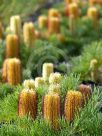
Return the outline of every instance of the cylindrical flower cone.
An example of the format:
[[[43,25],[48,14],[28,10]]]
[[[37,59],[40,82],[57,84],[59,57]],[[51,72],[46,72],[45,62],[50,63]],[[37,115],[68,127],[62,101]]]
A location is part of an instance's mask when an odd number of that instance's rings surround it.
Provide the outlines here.
[[[43,16],[39,16],[38,20],[38,24],[39,28],[40,28],[43,29],[41,28],[46,28],[48,23],[48,18],[46,16],[42,15]]]
[[[60,84],[61,82],[62,77],[60,73],[56,72],[57,73],[51,73],[49,79],[49,83],[52,84]]]
[[[20,50],[19,43],[18,36],[14,34],[9,34],[8,36],[7,34],[6,41],[6,58],[14,58],[14,57],[18,58],[19,56],[19,48]]]
[[[81,84],[79,87],[79,91],[82,93],[83,97],[83,105],[86,103],[91,96],[92,92],[91,87],[87,85]]]
[[[21,20],[20,16],[16,15],[18,16],[12,16],[10,19],[10,29],[14,34],[18,35],[19,38],[21,34]]]
[[[29,89],[35,89],[35,81],[32,79],[28,80],[24,80],[23,85],[24,88]]]
[[[31,21],[30,23],[25,23],[23,27],[23,33],[24,41],[27,47],[33,47],[34,46],[35,36],[35,32],[34,25]]]
[[[35,119],[37,115],[37,96],[36,92],[32,89],[24,89],[20,94],[18,100],[18,113],[19,117],[23,117],[27,115],[28,115],[33,119]]]
[[[56,17],[51,17],[49,18],[48,27],[48,32],[49,34],[56,33],[56,34],[60,33],[60,19]]]
[[[51,63],[45,63],[43,64],[42,75],[43,78],[46,82],[49,78],[50,74],[54,72],[54,65]]]
[[[3,39],[3,31],[4,31],[1,21],[0,23],[0,39]]]
[[[8,74],[7,76],[8,68],[8,63],[9,59],[6,59],[3,64],[2,75],[2,80],[3,82],[7,82]]]
[[[38,88],[44,85],[45,83],[44,79],[42,78],[44,77],[38,77],[36,78],[35,79],[35,87]]]
[[[54,17],[59,18],[60,16],[60,14],[58,10],[56,9],[50,9],[48,12],[48,18]]]
[[[77,4],[76,3],[72,3],[68,5],[68,12],[69,16],[73,15],[76,20],[79,16],[79,8]]]
[[[61,88],[59,84],[54,85],[56,84],[51,84],[49,87],[49,93],[55,93],[60,94],[61,93],[61,89],[59,88]]]
[[[96,7],[90,7],[87,12],[87,14],[88,18],[92,19],[94,27],[95,29],[97,27],[98,19],[98,12]]]
[[[98,69],[98,61],[96,59],[92,59],[90,63],[90,65],[91,77],[92,81],[96,82],[97,80],[98,73],[97,75]]]
[[[60,125],[59,127],[60,112],[60,96],[58,94],[54,93],[50,94],[46,94],[43,101],[43,113],[44,119],[50,123],[53,129],[59,129]]]
[[[72,3],[74,1],[72,0],[65,0],[65,4],[67,4],[67,5]]]
[[[70,15],[69,18],[69,28],[72,35],[74,35],[76,30],[76,20],[74,16],[72,15]]]
[[[79,110],[82,106],[83,98],[81,92],[75,91],[69,91],[66,96],[65,101],[64,109],[65,119],[69,121],[73,121],[74,118],[76,113],[78,114],[79,112]]]

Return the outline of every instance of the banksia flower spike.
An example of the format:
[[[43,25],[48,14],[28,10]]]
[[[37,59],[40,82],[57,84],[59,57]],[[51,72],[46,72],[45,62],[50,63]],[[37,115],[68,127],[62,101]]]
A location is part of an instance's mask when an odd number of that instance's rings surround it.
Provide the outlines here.
[[[90,7],[87,12],[88,19],[89,17],[93,22],[94,27],[96,28],[97,27],[98,19],[98,12],[96,7]]]
[[[73,15],[76,20],[79,16],[79,8],[77,4],[76,3],[72,3],[68,5],[68,12],[69,16],[72,15]]]
[[[45,81],[47,81],[49,78],[50,74],[54,72],[54,65],[51,63],[44,63],[43,65],[42,76]]]
[[[30,23],[25,23],[23,27],[23,33],[24,41],[27,47],[33,47],[35,39],[35,32],[34,25],[31,21]]]
[[[35,119],[37,115],[37,93],[32,89],[23,89],[23,91],[19,94],[18,103],[18,113],[19,117],[25,117],[23,116],[28,115],[33,119]]]
[[[8,36],[7,34],[6,41],[6,58],[14,58],[14,57],[18,58],[19,56],[19,51],[20,47],[19,49],[19,43],[18,36],[14,34],[9,34]]]
[[[14,34],[18,35],[19,38],[21,34],[21,20],[20,16],[16,15],[18,16],[12,16],[10,19],[10,28],[11,32],[15,33]]]
[[[51,73],[49,79],[49,83],[52,84],[60,84],[61,82],[62,77],[60,73],[56,72],[57,73]]]
[[[48,32],[49,34],[56,33],[56,34],[60,33],[60,19],[56,17],[50,17],[48,23]]]
[[[21,67],[21,63],[19,59],[13,58],[11,59],[9,59],[5,60],[3,67],[3,74],[2,72],[3,81],[9,83],[7,84],[16,85],[21,83],[21,74],[22,76]]]
[[[27,89],[35,89],[35,81],[32,79],[28,80],[25,80],[23,83],[23,87]]]
[[[42,28],[40,29],[45,28],[46,28],[48,23],[48,18],[46,16],[42,15],[43,16],[39,16],[38,21],[39,28]]]
[[[3,33],[4,29],[1,22],[0,23],[0,39],[3,39]]]
[[[67,4],[67,5],[72,3],[74,1],[72,0],[65,0],[65,4]]]
[[[81,92],[75,91],[69,91],[66,96],[65,101],[64,109],[65,119],[69,121],[73,121],[74,118],[76,113],[78,113],[80,108],[82,107],[83,98]]]
[[[92,59],[90,63],[90,67],[91,75],[91,79],[95,82],[97,82],[98,74],[99,76],[98,71],[98,61],[96,59]]]
[[[58,10],[56,9],[50,9],[48,13],[48,18],[54,17],[59,18],[60,16],[60,14]]]
[[[60,112],[60,96],[56,93],[48,93],[50,94],[46,94],[44,97],[43,102],[43,113],[44,119],[50,123],[52,127],[52,128],[56,130],[57,128],[58,130],[60,126],[59,126]]]
[[[79,87],[79,91],[82,93],[83,97],[83,105],[86,103],[91,96],[92,92],[91,87],[87,85],[81,84]]]
[[[38,88],[44,85],[45,83],[44,79],[42,78],[44,77],[38,77],[36,78],[35,79],[35,87]]]
[[[72,15],[70,15],[69,18],[69,28],[72,35],[74,35],[76,30],[76,20],[74,16]]]
[[[61,88],[59,84],[54,85],[56,84],[51,84],[49,87],[49,93],[55,93],[60,94],[61,90],[59,89]]]

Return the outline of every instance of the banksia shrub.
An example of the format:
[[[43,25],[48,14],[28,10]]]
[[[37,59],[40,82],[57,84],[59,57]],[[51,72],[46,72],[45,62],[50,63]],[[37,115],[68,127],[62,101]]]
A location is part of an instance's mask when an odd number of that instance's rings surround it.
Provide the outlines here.
[[[65,119],[69,121],[73,121],[74,118],[76,113],[78,114],[79,112],[79,110],[82,106],[83,98],[81,92],[75,91],[69,91],[66,96],[65,101],[64,109]]]
[[[6,58],[14,58],[14,57],[18,58],[19,56],[19,48],[20,50],[19,43],[18,36],[14,34],[9,34],[8,36],[7,34],[6,41]]]
[[[42,15],[43,16],[39,16],[38,21],[39,28],[42,28],[40,29],[45,28],[46,28],[48,23],[48,18],[46,16]]]
[[[42,78],[44,77],[38,77],[36,78],[35,79],[35,87],[38,88],[44,85],[45,83],[44,79]]]
[[[59,18],[60,16],[60,14],[58,10],[56,9],[50,9],[48,12],[48,19],[52,17],[54,17]]]
[[[21,20],[20,16],[16,15],[18,16],[12,16],[10,19],[10,29],[14,34],[18,35],[19,38],[21,34]]]
[[[51,84],[49,87],[49,93],[55,93],[60,94],[61,90],[59,89],[61,88],[59,84],[54,85],[56,84]]]
[[[35,81],[32,79],[28,80],[25,80],[23,83],[23,87],[27,89],[35,89]]]
[[[44,96],[43,103],[43,113],[44,119],[50,123],[53,129],[59,129],[60,125],[59,127],[59,121],[58,121],[60,118],[60,96],[56,93],[49,93],[51,94],[47,94]]]
[[[48,23],[48,33],[50,34],[55,33],[59,34],[57,33],[60,33],[60,19],[56,17],[50,17]]]
[[[3,70],[2,77],[4,82],[8,82],[7,83],[12,85],[16,85],[20,83],[21,83],[21,78],[22,74],[21,69],[21,63],[19,59],[13,58],[12,59],[8,59],[4,61]]]
[[[37,115],[37,96],[36,92],[32,89],[25,89],[19,94],[18,103],[18,113],[19,117],[25,117],[23,116],[28,115],[33,119],[35,119]]]
[[[54,67],[52,63],[44,63],[43,65],[42,76],[45,81],[47,81],[49,78],[50,74],[54,72]]]
[[[72,3],[68,5],[68,12],[69,16],[71,15],[75,16],[73,17],[77,19],[79,16],[79,8],[77,4],[76,3]]]
[[[79,91],[82,93],[83,97],[83,104],[85,104],[91,96],[92,92],[91,87],[87,85],[81,84],[79,87]]]
[[[98,19],[98,12],[96,7],[90,7],[87,12],[88,19],[89,17],[93,22],[94,27],[96,28],[97,27]]]
[[[51,73],[49,79],[49,83],[52,84],[60,84],[61,82],[62,77],[60,73],[56,72],[57,73]]]
[[[23,33],[24,41],[27,47],[33,47],[35,39],[35,32],[34,25],[31,21],[30,23],[25,23],[23,27]]]

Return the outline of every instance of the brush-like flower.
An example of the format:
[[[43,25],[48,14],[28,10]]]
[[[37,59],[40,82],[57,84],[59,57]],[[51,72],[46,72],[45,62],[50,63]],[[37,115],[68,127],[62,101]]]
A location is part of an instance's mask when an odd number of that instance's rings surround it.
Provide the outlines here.
[[[47,27],[48,20],[47,16],[41,15],[43,16],[39,16],[38,21],[39,28],[42,28],[40,29],[45,28]]]
[[[65,99],[64,112],[66,120],[71,121],[74,119],[76,113],[78,113],[80,108],[82,107],[83,98],[81,92],[75,91],[69,91],[67,94]]]
[[[31,22],[27,23],[25,23],[23,27],[23,33],[24,41],[27,47],[32,47],[34,45],[35,37],[35,33],[34,24]]]
[[[3,37],[3,35],[4,29],[2,23],[0,21],[0,39],[4,38]]]
[[[88,9],[87,14],[88,18],[92,19],[94,27],[96,28],[97,27],[98,19],[98,12],[96,7],[91,7],[89,8]]]
[[[50,17],[48,23],[48,32],[49,34],[56,33],[56,34],[60,33],[60,19],[56,17]]]
[[[60,14],[58,10],[57,9],[53,9],[53,8],[49,10],[48,13],[48,18],[54,17],[59,18],[60,16]]]
[[[21,78],[22,74],[21,69],[21,64],[20,60],[16,58],[11,58],[13,59],[9,59],[5,60],[3,67],[3,74],[2,72],[3,81],[9,83],[7,84],[16,85],[20,83],[21,83]]]
[[[72,3],[68,5],[68,12],[69,16],[71,15],[75,16],[73,17],[77,19],[79,16],[79,8],[77,4],[78,3]]]
[[[8,36],[7,34],[6,41],[6,58],[14,58],[14,57],[18,58],[19,56],[19,43],[18,36],[14,34],[9,34]]]
[[[60,117],[60,96],[56,93],[49,93],[51,94],[47,94],[44,96],[43,105],[43,113],[44,119],[50,123],[51,123],[52,128],[57,129],[59,129],[59,121],[58,121]]]
[[[79,91],[82,93],[83,97],[83,104],[85,104],[91,96],[92,92],[92,91],[91,87],[87,85],[81,84],[79,87]]]
[[[56,84],[51,84],[49,87],[49,93],[55,93],[60,94],[61,90],[59,89],[61,88],[59,84],[54,85]]]
[[[28,80],[24,80],[23,85],[24,88],[29,89],[35,89],[35,81],[32,79]]]
[[[92,59],[90,63],[90,68],[91,74],[91,78],[95,83],[97,81],[98,71],[98,61],[96,59]]]
[[[50,74],[54,72],[54,67],[53,63],[44,63],[43,65],[42,76],[45,81],[47,81],[49,78]]]
[[[70,31],[74,36],[76,29],[76,20],[74,16],[72,15],[70,15],[69,18],[69,27]]]
[[[38,88],[44,85],[45,83],[45,79],[44,81],[43,77],[36,77],[35,80],[35,87]]]
[[[56,72],[57,73],[51,73],[49,79],[49,83],[52,84],[60,84],[61,82],[62,77],[60,73]]]
[[[25,89],[21,92],[20,92],[18,100],[18,113],[19,117],[24,117],[26,115],[31,115],[29,116],[33,119],[35,119],[37,115],[37,93],[32,89]]]
[[[10,19],[10,28],[11,32],[12,32],[17,35],[18,35],[19,38],[21,34],[21,19],[19,15],[15,15],[17,16],[12,16]]]

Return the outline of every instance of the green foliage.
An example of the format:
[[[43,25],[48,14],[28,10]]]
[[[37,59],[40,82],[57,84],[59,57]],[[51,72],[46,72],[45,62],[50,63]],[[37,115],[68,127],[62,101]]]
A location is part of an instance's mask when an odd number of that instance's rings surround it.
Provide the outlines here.
[[[102,66],[102,62],[101,64],[102,60],[102,52],[101,54],[102,50],[102,41],[98,42],[94,42],[90,45],[86,47],[85,46],[81,56],[77,57],[72,59],[73,66],[72,70],[73,72],[81,74],[81,78],[85,80],[86,79],[90,79],[90,62],[92,59],[96,59],[98,62],[98,64],[101,68]]]

